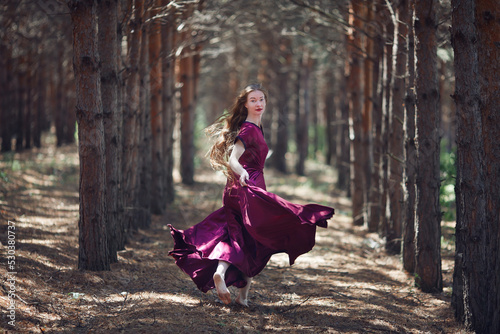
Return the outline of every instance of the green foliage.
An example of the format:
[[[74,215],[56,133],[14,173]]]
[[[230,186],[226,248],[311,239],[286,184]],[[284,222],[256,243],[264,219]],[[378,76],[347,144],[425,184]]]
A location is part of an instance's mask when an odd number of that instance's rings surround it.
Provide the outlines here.
[[[443,215],[442,219],[445,221],[454,221],[456,218],[455,187],[456,179],[456,147],[449,151],[446,149],[447,143],[443,140],[441,143],[440,166],[441,177],[440,198],[440,206],[443,211]]]
[[[9,179],[7,175],[4,171],[0,171],[0,178],[2,181],[3,182],[8,183],[9,181]]]

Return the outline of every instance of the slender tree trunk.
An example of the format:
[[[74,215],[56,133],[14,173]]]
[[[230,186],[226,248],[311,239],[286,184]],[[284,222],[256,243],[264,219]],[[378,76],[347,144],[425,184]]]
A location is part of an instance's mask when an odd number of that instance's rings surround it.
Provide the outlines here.
[[[393,61],[394,83],[392,91],[392,98],[389,119],[389,194],[389,200],[390,214],[388,228],[386,235],[386,249],[392,253],[399,254],[401,250],[401,241],[402,231],[404,195],[402,186],[403,180],[404,146],[404,100],[406,83],[407,51],[407,47],[408,29],[406,24],[408,13],[408,0],[399,0],[394,10],[393,22],[395,27],[394,32]]]
[[[402,254],[403,266],[406,271],[413,274],[415,270],[415,205],[416,195],[415,182],[417,163],[417,158],[415,142],[415,82],[415,58],[413,20],[413,11],[414,1],[411,0],[406,23],[409,28],[408,39],[408,57],[407,61],[408,75],[408,83],[406,88],[405,107],[405,152],[404,187],[404,199],[405,203],[404,208],[403,235]]]
[[[283,173],[287,173],[286,154],[288,151],[288,135],[289,127],[288,129],[289,119],[288,115],[289,111],[289,88],[288,83],[290,78],[289,73],[292,60],[292,56],[289,51],[291,44],[291,40],[288,38],[281,38],[280,49],[284,54],[285,63],[281,67],[278,74],[278,83],[277,83],[279,91],[278,96],[278,122],[277,135],[275,149],[272,160],[275,168]]]
[[[138,118],[139,152],[138,184],[136,189],[139,203],[138,219],[134,223],[134,228],[148,228],[151,222],[151,193],[152,171],[152,139],[151,116],[151,101],[150,78],[149,53],[149,38],[148,38],[151,15],[150,9],[146,5],[144,13],[145,22],[142,26],[142,32],[140,60],[139,65],[140,91],[139,98],[140,102]]]
[[[36,81],[33,74],[32,63],[33,56],[30,51],[27,61],[27,68],[25,85],[24,92],[24,104],[25,108],[24,119],[24,129],[23,127],[24,135],[24,149],[31,149],[32,135],[32,118],[34,102],[33,99],[34,92],[35,90],[34,85]]]
[[[442,291],[441,252],[440,246],[441,236],[441,231],[440,227],[441,215],[439,200],[440,178],[440,148],[439,125],[440,121],[439,98],[437,75],[437,41],[436,37],[437,23],[437,12],[436,3],[432,0],[423,0],[415,2],[415,20],[414,27],[415,31],[416,65],[416,136],[418,163],[416,181],[417,196],[416,204],[416,284],[425,292]]]
[[[349,107],[352,139],[351,137],[351,182],[352,204],[352,215],[354,225],[362,226],[365,221],[365,187],[366,183],[364,165],[365,159],[363,149],[363,129],[362,78],[361,66],[362,64],[362,57],[360,53],[362,49],[361,37],[359,35],[363,25],[358,13],[363,13],[363,4],[361,0],[352,0],[350,11],[350,22],[354,28],[349,36],[348,51],[350,61],[347,88],[350,106]]]
[[[385,45],[383,65],[383,90],[382,113],[381,144],[382,150],[381,169],[380,169],[382,193],[381,200],[381,222],[379,230],[382,236],[386,238],[386,233],[388,229],[389,206],[388,199],[389,195],[388,168],[389,150],[388,152],[389,142],[389,110],[391,101],[393,81],[392,61],[394,32],[394,25],[388,13],[387,15],[384,34],[386,42]]]
[[[366,52],[363,62],[363,95],[362,136],[363,164],[364,174],[364,195],[366,224],[368,225],[371,219],[369,215],[371,213],[369,197],[371,186],[371,173],[373,169],[373,137],[372,133],[373,111],[373,103],[374,99],[373,90],[373,78],[374,60],[373,56],[374,48],[374,41],[372,37],[374,34],[373,24],[374,18],[374,0],[365,1],[365,20],[370,23],[365,25],[365,30],[369,37],[365,37],[364,47]]]
[[[0,43],[0,134],[2,142],[1,148],[1,152],[6,152],[11,150],[11,138],[10,129],[10,112],[8,88],[9,84],[8,77],[8,70],[9,72],[8,63],[8,56],[9,58],[7,47]]]
[[[500,110],[500,85],[497,79],[500,74],[500,53],[496,44],[500,37],[498,20],[500,14],[498,9],[492,1],[454,0],[452,4],[452,43],[455,53],[454,61],[456,80],[456,90],[454,96],[457,109],[457,179],[456,190],[457,212],[455,270],[454,269],[452,303],[457,319],[465,324],[466,328],[477,333],[498,333],[500,329],[500,287],[499,270],[500,246],[498,240],[500,236],[499,219],[500,206],[499,202],[500,194],[500,149],[497,144],[500,139],[500,130],[498,126]]]
[[[68,1],[73,25],[73,35],[74,67],[76,84],[77,104],[76,108],[79,130],[80,184],[79,254],[78,267],[83,270],[110,270],[108,243],[106,227],[106,199],[105,142],[102,109],[98,51],[97,44],[97,16],[96,7],[93,0],[79,1]]]
[[[384,0],[378,0],[375,5],[375,22],[379,23],[375,31],[373,51],[373,59],[374,65],[372,83],[373,97],[372,130],[373,134],[372,145],[373,166],[371,172],[371,183],[369,191],[368,224],[368,228],[370,232],[377,232],[381,223],[381,200],[382,192],[381,177],[382,147],[382,106],[383,84],[381,73],[383,68],[383,55],[384,51],[383,34],[383,28],[384,20],[383,9],[386,5]]]
[[[325,127],[326,143],[326,151],[325,160],[328,165],[333,165],[333,160],[337,161],[336,153],[337,139],[338,138],[336,129],[337,129],[336,123],[338,123],[336,116],[335,91],[335,82],[334,73],[332,69],[325,71],[326,83],[324,99],[324,116],[326,123]]]
[[[121,141],[121,135],[118,130],[119,125],[122,121],[122,116],[118,106],[118,82],[117,51],[117,0],[98,0],[99,24],[99,51],[101,62],[101,91],[103,110],[103,121],[105,132],[106,160],[106,188],[107,222],[108,241],[110,261],[117,262],[117,252],[120,246],[118,242],[122,239],[123,227],[119,221],[119,193],[121,186],[121,154],[122,150]]]
[[[41,134],[43,125],[43,121],[45,113],[46,89],[46,83],[45,75],[46,67],[45,69],[46,62],[45,55],[42,50],[39,55],[39,61],[36,78],[37,78],[37,84],[38,97],[36,101],[35,115],[33,125],[33,143],[35,147],[40,148],[41,146]]]
[[[150,72],[151,108],[152,150],[151,206],[151,210],[153,214],[162,214],[165,208],[166,202],[164,192],[163,170],[164,166],[163,135],[164,131],[163,127],[162,96],[162,64],[160,56],[161,48],[161,25],[159,19],[153,19],[150,25],[149,36],[149,62],[151,67]],[[155,17],[159,12],[161,2],[156,0],[150,16]]]
[[[349,103],[347,93],[347,79],[349,75],[349,61],[346,57],[344,72],[340,74],[341,78],[341,85],[339,89],[339,109],[338,113],[339,124],[338,128],[340,133],[339,140],[338,151],[337,156],[339,156],[337,163],[338,174],[337,187],[342,190],[346,191],[347,197],[351,197],[350,178],[351,180],[350,172],[350,141],[349,110]]]
[[[174,142],[173,136],[175,125],[174,93],[175,85],[175,71],[174,32],[174,27],[175,13],[171,11],[166,23],[162,25],[161,59],[162,61],[162,93],[163,123],[163,155],[165,159],[164,174],[164,185],[166,200],[168,203],[173,202],[175,195],[174,182],[173,178],[174,160],[173,152]],[[167,6],[170,0],[163,0],[163,5]]]
[[[296,127],[298,158],[296,166],[296,173],[299,175],[305,175],[305,164],[308,154],[309,141],[308,135],[310,107],[310,76],[313,65],[313,61],[310,57],[309,51],[307,51],[303,54],[302,63],[302,70],[303,72],[300,77],[300,107],[297,114]]]
[[[194,126],[193,93],[192,75],[193,71],[193,57],[189,54],[189,50],[186,49],[180,61],[180,74],[182,83],[181,94],[181,169],[182,183],[190,185],[194,184]]]
[[[132,222],[138,218],[139,206],[137,189],[138,161],[138,147],[139,137],[137,128],[139,108],[139,68],[140,50],[142,35],[142,24],[144,0],[135,0],[133,17],[130,21],[130,27],[131,33],[128,37],[129,43],[128,70],[126,76],[126,96],[124,100],[123,119],[123,154],[122,158],[123,170],[123,180],[125,233],[132,227]]]
[[[22,69],[18,76],[18,84],[17,88],[18,92],[16,98],[17,96],[17,115],[16,138],[16,151],[22,151],[24,146],[23,145],[24,141],[25,115],[26,105],[26,101],[27,73],[27,69]],[[21,60],[21,64],[25,67],[25,60]]]

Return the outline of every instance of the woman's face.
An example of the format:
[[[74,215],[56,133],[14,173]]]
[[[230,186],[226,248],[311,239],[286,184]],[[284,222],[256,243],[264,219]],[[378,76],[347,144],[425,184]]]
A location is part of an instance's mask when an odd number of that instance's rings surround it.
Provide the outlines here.
[[[264,93],[261,91],[257,90],[249,93],[247,97],[247,101],[245,105],[247,109],[249,117],[253,118],[257,117],[261,117],[265,110],[266,104],[266,99]]]

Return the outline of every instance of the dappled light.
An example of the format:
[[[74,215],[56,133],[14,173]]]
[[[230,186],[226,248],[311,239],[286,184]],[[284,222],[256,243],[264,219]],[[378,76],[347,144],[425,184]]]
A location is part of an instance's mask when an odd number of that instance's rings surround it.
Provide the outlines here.
[[[172,223],[181,228],[187,228],[221,205],[221,188],[225,180],[216,176],[208,169],[200,168],[196,174],[197,184],[188,187],[176,182],[177,197],[164,216],[153,216],[151,228],[136,231],[131,235],[125,250],[118,252],[119,262],[112,265],[111,271],[95,272],[77,270],[78,208],[76,146],[66,146],[57,150],[61,159],[52,164],[59,173],[54,175],[45,166],[53,157],[45,148],[23,156],[19,170],[4,168],[13,162],[3,158],[0,163],[9,180],[10,198],[2,198],[2,215],[15,220],[18,227],[18,326],[33,332],[71,332],[80,330],[102,332],[166,332],[170,333],[233,332],[358,333],[363,332],[439,332],[454,333],[459,331],[449,306],[449,292],[432,295],[421,293],[413,284],[412,278],[403,271],[398,256],[386,256],[382,241],[376,233],[370,233],[361,227],[353,227],[351,218],[343,212],[333,217],[327,229],[318,229],[315,246],[312,251],[299,257],[291,268],[286,254],[275,254],[263,272],[255,278],[251,291],[249,308],[221,304],[215,292],[201,293],[187,276],[176,267],[172,258],[167,255],[173,244],[166,223]],[[268,174],[268,187],[277,193],[293,197],[299,202],[307,202],[317,197],[318,192],[313,185],[333,176],[331,167],[316,162],[307,164],[312,181],[290,174],[281,176],[271,169]],[[322,192],[322,201],[349,209],[348,200],[338,192]],[[38,175],[39,179],[21,177],[29,165],[30,175]],[[451,271],[445,273],[445,284],[450,285]],[[453,266],[451,257],[443,262],[445,268]],[[0,296],[1,307],[6,307],[6,296]],[[236,288],[230,287],[230,293],[236,294]],[[29,163],[36,156],[37,165]],[[29,188],[32,196],[24,195]],[[8,203],[17,203],[15,209]],[[51,179],[50,184],[42,180]]]

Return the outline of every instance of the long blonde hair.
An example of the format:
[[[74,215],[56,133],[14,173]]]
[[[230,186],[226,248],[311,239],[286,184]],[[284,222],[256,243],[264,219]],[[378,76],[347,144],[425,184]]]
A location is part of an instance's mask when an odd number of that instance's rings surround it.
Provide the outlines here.
[[[235,176],[230,171],[228,160],[234,146],[234,143],[240,128],[247,117],[248,113],[247,109],[245,105],[247,101],[248,94],[254,91],[261,91],[264,96],[267,103],[267,91],[259,84],[251,84],[243,89],[238,96],[229,111],[221,115],[212,125],[205,129],[206,133],[214,142],[207,154],[209,156],[211,165],[214,170],[221,170],[230,180]]]

